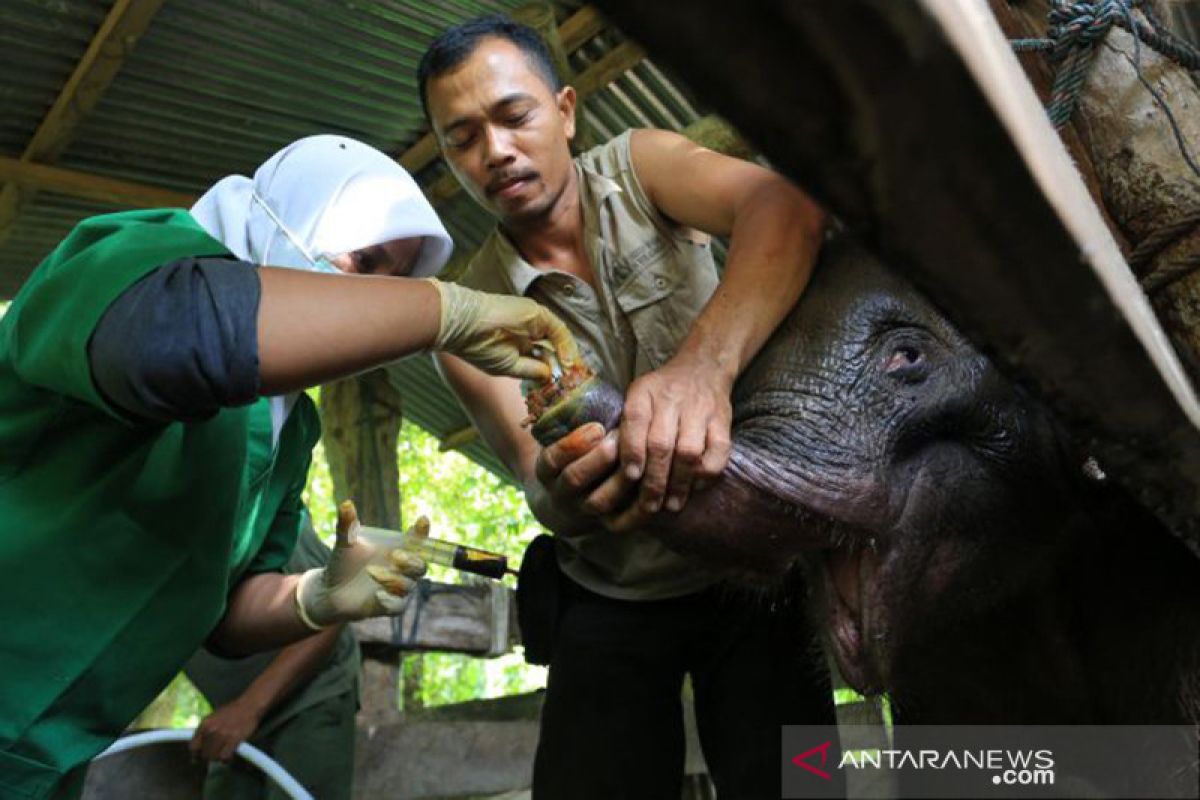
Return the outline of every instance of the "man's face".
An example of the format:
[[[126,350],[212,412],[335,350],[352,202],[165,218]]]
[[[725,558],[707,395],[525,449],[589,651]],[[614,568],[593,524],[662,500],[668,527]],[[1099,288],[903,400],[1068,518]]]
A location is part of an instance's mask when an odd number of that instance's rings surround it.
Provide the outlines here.
[[[568,87],[555,94],[517,46],[501,38],[482,39],[475,51],[458,67],[428,81],[427,102],[433,127],[448,165],[472,197],[503,222],[522,222],[547,214],[561,195],[573,169],[569,143],[574,134],[574,90]]]

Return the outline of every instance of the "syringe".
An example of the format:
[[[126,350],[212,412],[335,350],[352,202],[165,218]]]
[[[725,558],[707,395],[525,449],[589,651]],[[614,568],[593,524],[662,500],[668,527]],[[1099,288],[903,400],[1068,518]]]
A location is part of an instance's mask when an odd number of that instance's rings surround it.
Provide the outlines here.
[[[367,526],[360,526],[358,536],[378,548],[382,556],[394,549],[401,549],[415,554],[430,564],[435,564],[495,579],[501,579],[508,573],[516,573],[508,568],[507,557],[477,548],[432,538],[413,532],[419,530],[428,531],[428,520],[422,516],[409,532],[401,532],[390,529]]]

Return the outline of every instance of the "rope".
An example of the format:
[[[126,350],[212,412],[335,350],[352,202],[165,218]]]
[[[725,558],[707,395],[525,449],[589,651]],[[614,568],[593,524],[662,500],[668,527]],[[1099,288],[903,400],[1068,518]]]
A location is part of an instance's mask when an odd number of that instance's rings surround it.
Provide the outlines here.
[[[1177,127],[1167,107],[1141,74],[1137,44],[1143,42],[1161,54],[1191,70],[1200,69],[1200,51],[1170,32],[1156,15],[1140,0],[1051,0],[1051,8],[1047,16],[1049,26],[1046,38],[1013,39],[1010,44],[1017,52],[1044,51],[1057,66],[1047,111],[1056,128],[1060,128],[1068,122],[1077,106],[1080,93],[1096,54],[1096,44],[1103,40],[1114,24],[1128,31],[1134,36],[1135,48],[1134,66],[1140,80],[1151,92],[1167,114],[1182,144]],[[1131,11],[1135,6],[1142,12],[1149,24],[1134,19]],[[1199,177],[1200,171],[1185,151],[1185,157]]]
[[[1200,270],[1200,254],[1194,254],[1169,263],[1156,269],[1140,281],[1143,289],[1149,296],[1158,293],[1180,280]]]
[[[1193,174],[1200,178],[1200,168],[1194,159],[1170,106],[1143,74],[1141,66],[1141,43],[1190,70],[1200,69],[1200,51],[1170,32],[1148,3],[1138,0],[1051,0],[1047,38],[1011,40],[1012,46],[1016,52],[1043,51],[1057,66],[1046,111],[1056,128],[1062,128],[1074,114],[1088,72],[1097,53],[1096,46],[1115,25],[1131,33],[1133,38],[1133,65],[1136,76],[1163,112],[1170,126],[1181,156]],[[1160,252],[1200,226],[1200,211],[1192,213],[1150,234],[1140,241],[1128,261],[1135,272],[1145,271]],[[1188,257],[1154,269],[1140,279],[1146,293],[1158,292],[1200,268],[1197,258]],[[1134,18],[1133,8],[1140,10],[1146,22]]]
[[[1173,243],[1200,227],[1200,210],[1191,213],[1168,225],[1154,231],[1140,241],[1127,260],[1136,273],[1141,273],[1148,267],[1156,256]]]

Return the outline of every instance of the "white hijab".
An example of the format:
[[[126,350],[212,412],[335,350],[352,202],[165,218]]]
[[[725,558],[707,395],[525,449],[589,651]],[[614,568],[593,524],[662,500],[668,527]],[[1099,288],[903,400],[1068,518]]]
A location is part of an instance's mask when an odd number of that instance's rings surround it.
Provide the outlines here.
[[[337,135],[318,135],[298,140],[279,151],[258,168],[252,178],[234,174],[219,180],[189,211],[202,227],[240,259],[257,264],[310,270],[317,269],[317,260],[397,239],[424,237],[411,277],[435,275],[448,260],[454,244],[413,178],[394,159],[356,140]],[[278,442],[279,433],[297,397],[271,397],[273,444]]]
[[[396,239],[425,237],[411,277],[435,275],[449,258],[454,244],[413,178],[394,159],[356,140],[336,135],[318,135],[296,141],[275,154],[255,172],[253,179],[235,174],[219,180],[190,210],[201,226],[243,260],[264,265],[309,269],[320,256],[333,256]]]

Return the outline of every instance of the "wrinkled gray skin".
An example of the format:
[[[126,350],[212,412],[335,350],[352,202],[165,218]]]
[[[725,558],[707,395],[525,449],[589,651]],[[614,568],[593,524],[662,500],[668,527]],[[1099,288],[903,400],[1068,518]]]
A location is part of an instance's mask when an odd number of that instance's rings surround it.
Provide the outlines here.
[[[659,514],[655,528],[672,547],[701,557],[741,580],[771,583],[799,560],[807,572],[820,622],[846,681],[862,692],[889,691],[899,718],[909,722],[1169,722],[1195,718],[1199,685],[1196,654],[1200,651],[1200,564],[1153,520],[1107,484],[1084,478],[1081,456],[1072,452],[1044,409],[1007,380],[908,285],[848,243],[830,244],[807,292],[739,383],[735,394],[734,455],[722,481],[692,499],[680,515]]]

